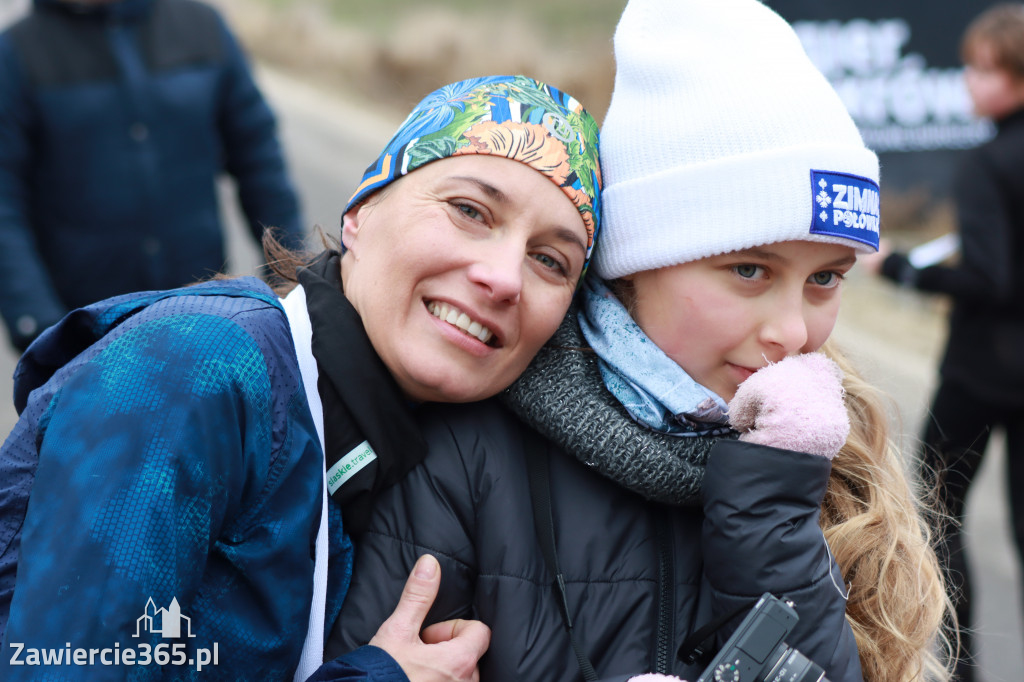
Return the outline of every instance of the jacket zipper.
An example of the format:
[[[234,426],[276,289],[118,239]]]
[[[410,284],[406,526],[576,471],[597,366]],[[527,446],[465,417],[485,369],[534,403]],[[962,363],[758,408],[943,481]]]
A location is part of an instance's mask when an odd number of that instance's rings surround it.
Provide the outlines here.
[[[667,511],[659,508],[654,511],[658,561],[658,606],[654,673],[671,674],[670,662],[671,644],[674,628],[674,554],[672,544],[671,526]]]

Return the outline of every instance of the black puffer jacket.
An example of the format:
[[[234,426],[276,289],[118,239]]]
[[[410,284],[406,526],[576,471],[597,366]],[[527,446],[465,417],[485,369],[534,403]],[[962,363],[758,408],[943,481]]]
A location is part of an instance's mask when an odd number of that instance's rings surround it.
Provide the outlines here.
[[[558,558],[567,583],[568,602],[577,636],[600,677],[617,679],[654,670],[695,680],[701,667],[684,665],[677,657],[678,647],[690,633],[716,616],[752,602],[765,591],[792,599],[802,619],[785,640],[824,667],[831,682],[861,681],[855,642],[845,619],[839,568],[832,568],[817,518],[831,464],[821,457],[722,439],[715,444],[702,467],[708,439],[674,439],[699,454],[681,476],[694,476],[704,499],[674,506],[652,502],[598,472],[582,451],[570,456],[552,444],[547,447]],[[492,628],[491,647],[480,663],[483,682],[573,680],[581,677],[535,533],[523,436],[525,424],[497,400],[469,406],[434,406],[421,410],[420,419],[431,450],[424,462],[379,501],[367,532],[357,538],[354,580],[327,646],[328,658],[367,642],[391,611],[417,556],[430,552],[442,562],[442,588],[427,623],[456,617],[480,619]],[[551,349],[537,359],[546,382],[559,366],[567,375],[548,383],[577,389],[582,379],[607,407],[612,403],[587,352]],[[624,414],[595,411],[583,406],[595,419],[577,425],[593,445],[616,442],[613,432],[632,424]],[[659,439],[638,427],[624,440],[632,455],[648,457]],[[562,396],[537,394],[548,414],[555,414]],[[538,377],[536,363],[523,381]],[[564,410],[576,411],[581,406],[562,403]]]
[[[953,266],[935,265],[918,270],[912,267],[904,254],[894,253],[883,263],[882,274],[894,281],[924,292],[950,295],[953,301],[946,349],[940,368],[943,379],[965,388],[972,394],[984,400],[1019,409],[1024,405],[1024,279],[1024,112],[1023,108],[999,122],[997,136],[985,144],[965,152],[957,170],[954,191],[961,244],[959,263]]]

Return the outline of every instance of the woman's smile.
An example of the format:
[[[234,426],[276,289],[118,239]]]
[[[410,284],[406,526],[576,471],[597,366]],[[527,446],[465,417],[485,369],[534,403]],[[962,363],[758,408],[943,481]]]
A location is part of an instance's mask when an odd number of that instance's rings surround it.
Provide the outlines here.
[[[454,305],[443,302],[429,301],[427,305],[428,310],[436,317],[449,324],[454,326],[485,344],[494,345],[491,341],[496,340],[493,333],[488,327],[473,319],[466,313]]]

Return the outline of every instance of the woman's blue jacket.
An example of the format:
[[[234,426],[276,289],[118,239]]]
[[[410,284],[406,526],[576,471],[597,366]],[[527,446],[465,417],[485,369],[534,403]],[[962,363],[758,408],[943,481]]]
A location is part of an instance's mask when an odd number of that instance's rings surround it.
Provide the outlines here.
[[[19,645],[21,661],[94,649],[120,655],[121,665],[66,666],[47,672],[78,679],[188,679],[291,680],[306,635],[312,594],[313,550],[323,503],[323,455],[307,401],[288,321],[275,294],[257,279],[241,278],[169,291],[130,294],[77,310],[42,335],[22,358],[15,377],[15,401],[21,417],[0,451],[0,679],[39,679],[44,670],[11,662]],[[336,505],[329,505],[330,564],[326,624],[333,624],[349,582],[352,550]],[[406,680],[399,668],[382,650],[370,648],[330,667],[337,680]],[[193,664],[141,665],[146,648],[154,658],[161,643],[170,656]],[[174,601],[180,609],[181,638],[167,639],[165,624]],[[217,652],[217,664],[195,671],[202,651]],[[125,665],[124,652],[134,649],[135,665]]]

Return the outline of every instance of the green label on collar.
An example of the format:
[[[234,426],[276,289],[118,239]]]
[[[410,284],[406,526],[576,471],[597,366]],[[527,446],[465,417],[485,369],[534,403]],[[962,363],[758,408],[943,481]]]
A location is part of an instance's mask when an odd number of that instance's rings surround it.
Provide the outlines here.
[[[329,493],[333,495],[343,484],[367,465],[378,457],[367,441],[363,441],[337,462],[327,471],[327,484]]]

